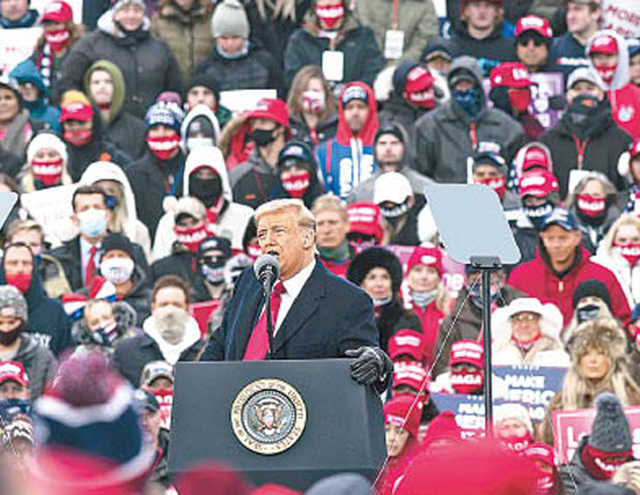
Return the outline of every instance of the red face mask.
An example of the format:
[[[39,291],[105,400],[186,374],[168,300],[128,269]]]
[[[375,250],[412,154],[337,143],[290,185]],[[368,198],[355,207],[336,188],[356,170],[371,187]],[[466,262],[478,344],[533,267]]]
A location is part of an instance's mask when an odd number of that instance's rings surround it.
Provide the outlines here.
[[[518,454],[522,452],[531,444],[532,440],[531,434],[527,432],[523,435],[511,435],[500,437],[500,442],[502,443],[514,452]]]
[[[514,89],[509,89],[508,94],[511,106],[515,110],[519,113],[523,113],[526,112],[530,104],[531,98],[531,93],[529,88],[523,88],[521,89],[518,88]]]
[[[483,178],[476,181],[477,183],[486,185],[492,188],[498,195],[501,201],[503,200],[506,193],[506,177],[501,176],[496,178]]]
[[[92,129],[77,129],[75,130],[68,130],[64,132],[63,137],[65,141],[69,143],[75,147],[81,147],[87,144],[91,140],[92,136]]]
[[[470,372],[465,370],[457,372],[452,371],[450,379],[451,385],[456,394],[463,394],[467,395],[475,393],[482,389],[483,385],[483,375],[482,371]]]
[[[308,190],[310,182],[310,172],[305,170],[303,171],[297,172],[290,175],[286,178],[282,178],[281,180],[283,187],[292,198],[301,199]]]
[[[205,222],[204,222],[199,226],[187,228],[177,226],[173,227],[178,241],[193,253],[197,253],[199,246],[203,240],[207,237],[208,233]]]
[[[69,41],[70,37],[70,32],[65,27],[53,30],[45,30],[44,35],[47,43],[50,47],[53,52],[57,52],[65,48]]]
[[[166,161],[170,159],[178,149],[180,142],[180,137],[176,135],[172,136],[164,137],[155,137],[147,136],[146,141],[150,151],[162,161]]]
[[[33,276],[30,272],[29,274],[15,274],[13,275],[5,274],[6,283],[15,287],[22,293],[25,294],[31,286]]]
[[[54,161],[47,161],[33,160],[31,166],[33,176],[39,180],[46,187],[52,186],[60,182],[61,178],[63,160],[61,158]]]
[[[615,75],[616,70],[617,66],[598,65],[594,64],[594,67],[597,71],[603,80],[607,85],[611,84]]]
[[[632,459],[633,455],[632,451],[620,454],[611,454],[597,450],[587,443],[582,451],[581,458],[586,469],[596,480],[603,481],[610,480],[620,467],[627,462]]]
[[[344,5],[326,6],[316,5],[315,10],[317,16],[321,21],[323,28],[331,30],[335,29],[342,20],[344,16]]]
[[[621,256],[626,259],[631,267],[634,267],[640,258],[640,242],[630,242],[626,244],[620,244],[614,243],[613,246],[619,248]]]
[[[593,217],[597,217],[602,215],[605,211],[606,207],[606,202],[605,198],[597,198],[593,196],[580,194],[581,195],[577,195],[577,207],[581,212],[587,216]]]

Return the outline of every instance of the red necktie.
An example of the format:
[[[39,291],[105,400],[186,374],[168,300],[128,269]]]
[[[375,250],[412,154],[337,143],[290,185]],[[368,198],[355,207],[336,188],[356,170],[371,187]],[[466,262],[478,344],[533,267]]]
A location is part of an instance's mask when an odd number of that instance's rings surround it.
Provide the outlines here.
[[[85,271],[85,286],[89,286],[94,278],[96,270],[96,254],[98,250],[97,246],[93,245],[90,249],[90,255]]]
[[[260,317],[258,322],[254,328],[246,349],[243,359],[245,361],[263,360],[267,354],[269,347],[269,342],[267,330],[266,305],[265,310]],[[278,312],[280,307],[282,294],[286,292],[283,284],[279,280],[274,287],[271,297],[271,311],[274,330],[276,324]]]

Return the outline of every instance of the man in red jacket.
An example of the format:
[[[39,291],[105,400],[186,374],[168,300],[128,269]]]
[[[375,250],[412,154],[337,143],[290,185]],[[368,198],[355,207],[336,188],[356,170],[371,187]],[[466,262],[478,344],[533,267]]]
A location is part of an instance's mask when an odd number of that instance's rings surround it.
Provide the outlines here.
[[[582,281],[594,279],[598,280],[606,286],[611,296],[611,312],[626,325],[630,322],[630,305],[614,274],[607,269],[589,260],[589,253],[582,245],[582,236],[576,225],[574,214],[563,208],[557,208],[545,218],[543,229],[540,234],[541,242],[534,259],[519,266],[512,271],[507,284],[545,302],[550,302],[558,306],[563,314],[565,326],[570,320],[573,314],[572,299],[575,291]]]

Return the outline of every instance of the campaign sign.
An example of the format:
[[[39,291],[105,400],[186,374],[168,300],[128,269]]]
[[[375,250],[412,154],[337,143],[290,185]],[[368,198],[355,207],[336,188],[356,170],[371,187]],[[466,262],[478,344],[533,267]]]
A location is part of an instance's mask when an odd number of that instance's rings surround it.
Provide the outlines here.
[[[554,442],[556,450],[560,463],[565,464],[569,462],[578,446],[581,438],[591,432],[592,424],[596,414],[596,409],[592,409],[555,411],[552,414]],[[640,453],[640,407],[635,406],[631,407],[624,407],[624,411],[628,421],[632,436],[633,443],[634,457],[639,459]]]

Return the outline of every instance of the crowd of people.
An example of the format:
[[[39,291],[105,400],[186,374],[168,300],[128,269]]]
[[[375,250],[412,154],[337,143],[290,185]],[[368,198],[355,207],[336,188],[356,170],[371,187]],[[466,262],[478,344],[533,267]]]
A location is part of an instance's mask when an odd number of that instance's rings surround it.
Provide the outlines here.
[[[0,75],[0,191],[20,196],[1,231],[0,292],[0,483],[12,493],[41,493],[31,480],[45,480],[43,493],[208,493],[212,483],[228,494],[295,494],[294,490],[273,485],[254,489],[236,473],[220,465],[198,466],[174,479],[167,461],[176,362],[229,359],[217,331],[233,305],[235,283],[264,250],[254,213],[272,200],[295,199],[310,211],[315,257],[333,274],[354,284],[372,299],[379,346],[394,364],[389,391],[382,391],[388,456],[373,484],[379,495],[488,493],[534,495],[640,493],[640,460],[634,460],[634,435],[625,415],[626,408],[640,405],[640,3],[631,0],[87,0],[83,2],[0,0],[0,37],[7,57],[24,50],[24,32],[32,33],[29,57],[7,65]],[[439,410],[432,394],[482,396],[485,384],[482,273],[449,258],[427,203],[424,187],[434,183],[481,184],[495,191],[521,253],[521,261],[491,273],[492,351],[494,365],[564,369],[564,379],[541,421],[520,403],[496,405],[494,424],[497,446],[471,438],[450,410]],[[558,463],[556,412],[595,408],[595,421],[567,463]],[[306,493],[371,493],[368,481],[348,474],[320,482]]]

